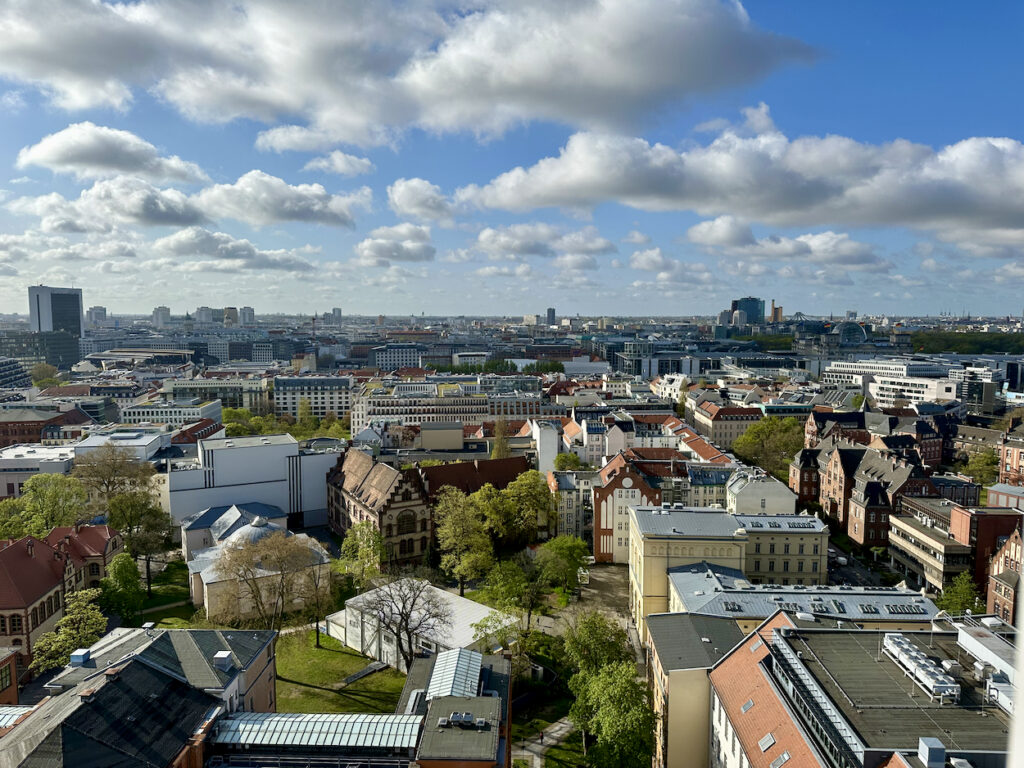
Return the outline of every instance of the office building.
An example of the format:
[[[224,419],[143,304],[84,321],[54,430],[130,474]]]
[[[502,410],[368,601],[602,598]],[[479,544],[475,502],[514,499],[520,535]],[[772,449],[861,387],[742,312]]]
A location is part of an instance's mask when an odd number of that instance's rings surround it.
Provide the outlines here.
[[[332,414],[338,419],[351,414],[353,377],[309,375],[307,376],[278,376],[274,378],[274,409],[276,416],[287,415],[298,418],[301,405],[304,401],[309,404],[312,415],[319,418]]]
[[[237,327],[239,324],[239,310],[235,307],[225,307],[223,310],[223,323],[225,327]]]
[[[81,289],[41,286],[30,286],[28,290],[30,317],[30,329],[35,332],[65,331],[76,338],[82,337],[84,312]]]
[[[87,324],[94,328],[101,326],[107,321],[107,308],[102,306],[97,305],[88,309],[86,315]]]
[[[17,444],[0,448],[0,499],[20,496],[24,485],[30,478],[42,474],[70,474],[74,460],[74,448],[70,446],[48,446],[37,443],[30,444]]]
[[[763,299],[752,297],[745,297],[731,301],[730,311],[735,315],[736,311],[744,313],[745,323],[733,323],[734,325],[750,323],[748,324],[760,325],[764,324],[765,318],[765,305]]]
[[[148,423],[163,424],[180,427],[206,419],[218,424],[222,423],[222,403],[218,400],[204,401],[198,398],[188,400],[168,401],[155,400],[121,408],[121,422],[125,424],[144,424]]]
[[[79,346],[79,339],[71,333],[62,330],[45,332],[11,331],[0,331],[0,356],[15,359],[27,369],[38,363],[45,363],[66,371],[82,359]]]
[[[170,324],[171,315],[170,310],[167,306],[156,306],[152,313],[152,322],[155,327],[160,329],[164,328]]]
[[[548,307],[546,313],[547,325],[552,326],[556,325],[556,312],[555,308]]]
[[[270,406],[269,390],[272,379],[266,378],[226,378],[213,377],[189,379],[165,380],[160,394],[166,399],[175,400],[198,398],[202,400],[220,400],[223,408],[244,408],[258,414],[266,413]]]
[[[24,365],[18,361],[12,358],[0,357],[0,389],[13,389],[26,388],[32,385],[31,379]]]

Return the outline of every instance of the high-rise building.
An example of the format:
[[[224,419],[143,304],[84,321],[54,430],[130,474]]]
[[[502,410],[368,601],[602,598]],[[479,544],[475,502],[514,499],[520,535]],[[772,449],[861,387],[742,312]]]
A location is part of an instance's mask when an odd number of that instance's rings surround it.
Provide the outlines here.
[[[86,314],[87,324],[93,327],[99,327],[107,320],[107,308],[99,305],[89,308]]]
[[[154,308],[152,315],[152,323],[157,328],[163,328],[169,325],[171,316],[170,309],[166,306],[158,306]]]
[[[741,311],[745,313],[747,323],[756,325],[763,324],[765,319],[765,304],[763,299],[759,299],[755,297],[746,297],[733,300],[730,308],[732,312]]]
[[[239,323],[245,327],[251,327],[256,325],[255,312],[253,308],[246,305],[239,310]]]
[[[29,286],[30,329],[35,332],[65,331],[78,339],[82,336],[84,312],[81,289],[40,286]]]
[[[239,310],[235,307],[225,307],[223,310],[223,324],[227,327],[235,327],[239,325]]]
[[[205,305],[197,308],[194,318],[196,324],[208,324],[213,323],[213,310]]]
[[[342,324],[342,310],[340,307],[336,307],[331,310],[332,325],[335,327],[340,327]]]
[[[554,307],[550,307],[546,309],[547,321],[547,325],[552,326],[556,324],[556,311]]]

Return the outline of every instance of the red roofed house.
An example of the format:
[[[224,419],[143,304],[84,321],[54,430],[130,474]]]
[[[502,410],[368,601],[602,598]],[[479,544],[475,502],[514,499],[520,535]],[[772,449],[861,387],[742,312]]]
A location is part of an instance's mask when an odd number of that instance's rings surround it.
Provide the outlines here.
[[[76,528],[57,528],[44,540],[29,536],[16,540],[0,541],[0,645],[14,648],[18,651],[20,668],[26,668],[31,659],[31,650],[40,635],[53,630],[63,611],[64,595],[68,592],[100,585],[99,580],[107,575],[107,563],[124,548],[122,538],[118,532],[106,526],[80,526]]]
[[[707,400],[695,408],[693,414],[693,425],[696,431],[724,450],[730,449],[734,441],[738,438],[752,425],[760,421],[765,416],[759,408],[723,406]]]

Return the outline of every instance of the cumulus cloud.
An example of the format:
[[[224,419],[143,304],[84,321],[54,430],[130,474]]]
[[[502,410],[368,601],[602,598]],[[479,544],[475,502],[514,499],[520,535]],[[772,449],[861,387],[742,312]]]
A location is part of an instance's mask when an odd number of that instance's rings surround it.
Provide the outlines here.
[[[325,156],[312,159],[303,167],[303,171],[321,171],[346,176],[352,176],[370,173],[374,168],[373,163],[368,159],[344,153],[337,149]]]
[[[732,216],[724,215],[713,220],[702,222],[690,228],[687,233],[688,238],[691,242],[711,246],[744,246],[753,244],[755,241],[749,225]]]
[[[399,217],[412,218],[423,221],[435,221],[444,226],[452,225],[455,213],[455,208],[444,195],[439,187],[424,179],[419,178],[403,179],[397,180],[387,188],[389,206]]]
[[[16,166],[23,169],[29,166],[41,166],[58,173],[70,173],[81,179],[101,178],[122,175],[134,175],[156,182],[169,181],[192,182],[209,180],[198,165],[183,160],[177,156],[161,156],[157,148],[131,132],[97,125],[90,122],[74,123],[62,130],[47,136],[34,145],[22,148],[18,153]]]
[[[235,238],[223,232],[214,232],[201,227],[191,227],[154,241],[153,247],[156,251],[171,255],[178,259],[196,259],[191,262],[183,262],[182,267],[189,271],[237,272],[251,269],[308,272],[315,268],[312,264],[292,250],[261,250],[248,240]]]
[[[311,149],[339,142],[366,144],[386,142],[406,126],[493,134],[530,120],[550,120],[581,127],[620,127],[696,95],[752,81],[789,62],[807,60],[811,54],[806,45],[756,28],[739,3],[722,0],[531,0],[519,3],[483,0],[466,7],[447,4],[390,2],[341,5],[305,0],[251,0],[236,4],[146,0],[136,3],[37,0],[3,4],[0,28],[19,31],[0,37],[0,77],[36,87],[60,108],[129,107],[137,89],[151,89],[187,117],[216,123],[244,117],[271,123],[285,116],[299,116],[296,124],[273,127],[262,135],[260,145],[269,149]]]
[[[532,273],[532,267],[528,264],[521,264],[514,266],[503,266],[491,265],[479,268],[473,273],[481,277],[500,278],[524,278],[529,277]]]
[[[593,227],[567,232],[559,227],[545,223],[525,223],[496,228],[490,227],[481,230],[477,237],[476,248],[494,259],[520,259],[527,256],[549,257],[569,254],[591,256],[590,262],[596,264],[592,256],[616,252],[616,246],[610,241],[600,236],[597,230]]]
[[[625,243],[637,245],[644,245],[651,242],[651,237],[637,230],[631,230],[626,236],[622,238],[622,242]]]
[[[431,243],[430,227],[409,223],[402,223],[396,226],[380,227],[371,231],[369,237],[355,245],[358,266],[390,266],[392,261],[407,262],[433,261],[437,250]]]
[[[782,226],[904,226],[946,234],[957,242],[989,243],[988,233],[1003,231],[1017,236],[1023,229],[1019,201],[1024,198],[1024,145],[1014,139],[973,137],[937,150],[902,140],[881,144],[862,143],[842,136],[806,137],[791,140],[775,128],[763,107],[747,112],[744,124],[728,128],[706,145],[678,149],[626,136],[586,132],[572,135],[557,157],[544,158],[529,168],[516,167],[482,186],[471,185],[456,191],[455,199],[459,204],[522,212],[546,207],[587,208],[609,201],[651,211],[690,210],[706,216],[728,216]],[[733,223],[732,236],[745,235]]]
[[[371,191],[367,186],[349,195],[332,195],[320,184],[289,185],[281,179],[254,169],[243,175],[233,184],[218,184],[202,190],[196,196],[196,201],[211,218],[230,218],[257,226],[289,221],[295,221],[336,226],[354,226],[353,208],[367,208],[371,200]]]

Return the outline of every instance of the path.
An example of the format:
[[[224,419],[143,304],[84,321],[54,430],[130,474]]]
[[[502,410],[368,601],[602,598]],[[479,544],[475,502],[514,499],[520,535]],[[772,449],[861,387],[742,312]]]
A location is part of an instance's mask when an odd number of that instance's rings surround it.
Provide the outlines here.
[[[513,744],[512,755],[513,762],[517,759],[525,760],[531,768],[543,768],[544,764],[543,756],[550,747],[560,744],[567,738],[573,727],[568,718],[561,718],[543,730],[544,738],[543,743],[538,735],[524,741]]]

